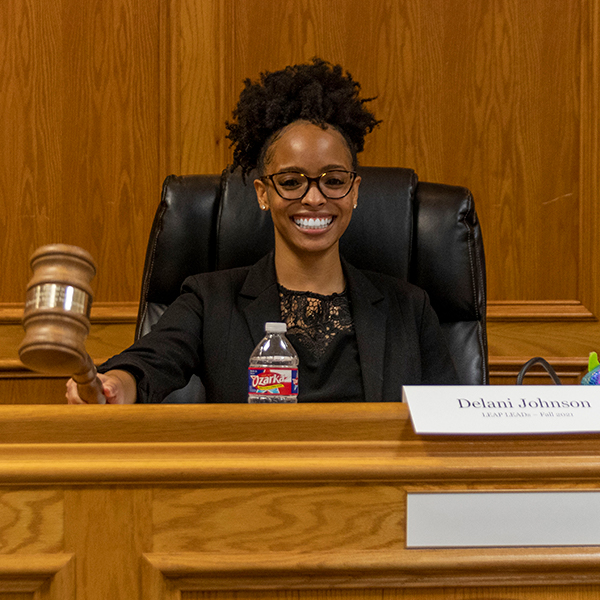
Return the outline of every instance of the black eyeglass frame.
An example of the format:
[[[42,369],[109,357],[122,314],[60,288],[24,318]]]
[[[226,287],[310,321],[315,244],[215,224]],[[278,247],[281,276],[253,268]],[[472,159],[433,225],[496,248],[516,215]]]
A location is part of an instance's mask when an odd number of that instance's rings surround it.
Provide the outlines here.
[[[284,200],[293,201],[301,200],[306,196],[310,189],[312,181],[313,183],[314,181],[320,193],[328,200],[338,200],[347,196],[351,191],[357,175],[357,171],[348,171],[341,169],[333,169],[329,171],[325,171],[317,177],[310,177],[303,173],[298,171],[283,171],[269,175],[261,176],[260,179],[264,181],[266,179],[270,180],[277,194]],[[273,178],[278,175],[286,174],[287,173],[293,173],[301,175],[307,182],[306,188],[303,194],[296,198],[287,198],[283,196]],[[347,192],[341,196],[332,197],[323,192],[320,185],[320,181],[325,174],[341,172],[350,174],[352,176],[349,187]]]

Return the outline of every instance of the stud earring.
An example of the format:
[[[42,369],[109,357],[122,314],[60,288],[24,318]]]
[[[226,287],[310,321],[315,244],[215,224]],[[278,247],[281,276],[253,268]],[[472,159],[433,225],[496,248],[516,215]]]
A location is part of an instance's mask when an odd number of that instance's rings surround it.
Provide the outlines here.
[[[267,209],[268,208],[264,205],[260,205],[261,210],[266,211]]]
[[[353,209],[356,209],[357,208],[357,204],[354,204]]]

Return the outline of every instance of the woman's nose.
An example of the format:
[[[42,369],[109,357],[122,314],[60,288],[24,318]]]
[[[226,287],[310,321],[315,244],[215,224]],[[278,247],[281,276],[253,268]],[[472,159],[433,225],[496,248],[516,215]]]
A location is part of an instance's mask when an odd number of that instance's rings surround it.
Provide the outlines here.
[[[309,183],[309,188],[306,194],[302,200],[302,203],[307,205],[314,206],[319,206],[326,203],[327,199],[323,195],[318,187],[316,182],[313,181]]]

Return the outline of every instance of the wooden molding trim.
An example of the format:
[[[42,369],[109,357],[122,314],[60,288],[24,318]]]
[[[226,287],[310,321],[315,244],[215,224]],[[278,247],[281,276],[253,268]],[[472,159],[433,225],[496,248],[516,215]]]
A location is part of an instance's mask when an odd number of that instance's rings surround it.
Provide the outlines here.
[[[312,553],[308,554],[273,552],[257,554],[147,553],[143,555],[147,564],[169,581],[171,588],[203,591],[218,590],[421,587],[462,586],[504,586],[578,584],[600,584],[600,555],[595,548],[574,547],[570,548],[509,548],[417,550],[398,549],[382,551]]]
[[[90,320],[91,323],[136,323],[139,303],[135,302],[97,302],[92,305]],[[0,324],[16,324],[21,323],[24,309],[24,303],[0,303]]]
[[[487,321],[594,321],[598,320],[594,313],[578,301],[558,300],[556,301],[489,301],[487,307]],[[136,323],[139,303],[135,302],[98,302],[93,304],[90,319],[91,323]],[[23,314],[24,303],[0,303],[0,324],[16,324],[21,322]]]
[[[580,487],[582,481],[594,482],[600,480],[600,462],[597,445],[586,440],[586,448],[594,447],[596,455],[590,456],[560,454],[535,457],[520,455],[513,456],[506,452],[494,456],[483,453],[477,456],[462,454],[446,457],[410,454],[394,457],[401,450],[397,444],[342,443],[330,442],[248,443],[208,444],[204,443],[112,444],[108,448],[101,444],[55,444],[12,447],[5,444],[0,450],[2,465],[0,484],[20,482],[31,484],[113,485],[118,482],[141,484],[159,482],[169,484],[244,481],[272,483],[275,473],[277,481],[345,482],[396,481],[415,486],[427,486],[450,479],[465,485],[493,485],[497,488],[525,482],[532,487],[537,483],[549,480]],[[530,454],[550,445],[542,441],[528,446]],[[507,448],[519,448],[520,444],[504,436],[502,440]],[[489,443],[497,449],[501,445]]]
[[[552,482],[562,488],[600,481],[600,438],[593,434],[521,436],[419,436],[414,433],[406,405],[399,403],[365,403],[351,407],[342,404],[282,405],[266,410],[260,405],[186,405],[80,406],[26,405],[0,406],[0,426],[4,443],[0,443],[0,484],[26,484],[113,485],[118,482],[138,483],[257,482],[305,481],[329,483],[333,481],[398,482],[416,487],[451,480],[458,484],[508,488],[515,483],[532,488]]]
[[[487,321],[555,321],[559,320],[576,321],[597,321],[597,317],[588,308],[578,301],[489,301],[487,307]],[[96,302],[92,307],[90,321],[94,323],[136,323],[139,303],[135,302]],[[21,322],[23,314],[24,303],[0,303],[0,324],[16,324]]]
[[[73,559],[73,555],[65,553],[55,554],[0,554],[0,593],[35,592],[51,578],[55,576],[69,565]]]
[[[525,363],[533,357],[524,357],[490,356],[489,361],[490,377],[516,377]],[[557,373],[558,377],[573,378],[577,378],[587,370],[588,362],[588,358],[576,357],[551,357],[545,359],[550,363]],[[540,365],[534,365],[525,376],[526,378],[538,376],[547,372]]]
[[[161,562],[157,561],[157,566],[155,566],[154,555],[142,555],[141,566],[141,597],[145,600],[181,600],[181,591],[165,574],[160,571]]]
[[[99,302],[92,306],[90,320],[93,323],[136,323],[139,305],[139,302],[121,302],[117,303]]]
[[[503,449],[512,454],[551,451],[558,455],[563,451],[570,454],[584,443],[600,463],[600,437],[596,435],[508,436],[453,437],[450,448],[446,436],[419,436],[414,433],[407,405],[402,403],[312,403],[266,407],[262,405],[234,404],[154,405],[0,405],[0,451],[14,456],[19,448],[26,449],[28,456],[33,456],[36,444],[43,444],[42,454],[52,446],[59,454],[68,452],[70,444],[80,444],[81,451],[95,444],[111,444],[106,450],[112,452],[112,444],[129,444],[141,458],[156,444],[170,444],[169,457],[185,452],[181,444],[201,444],[188,450],[207,450],[210,446],[212,455],[235,458],[238,452],[256,448],[251,454],[284,451],[291,455],[301,447],[302,453],[296,458],[313,460],[315,450],[330,456],[345,449],[344,443],[360,443],[362,453],[371,453],[372,457],[400,458],[410,455],[433,456],[439,447],[465,455],[472,454],[477,460],[485,450],[495,453]],[[402,453],[385,454],[393,447],[399,450],[402,445]],[[337,440],[337,446],[330,451],[332,440]]]
[[[489,356],[490,375],[507,376],[516,376],[524,364],[532,357],[530,356]],[[559,376],[578,377],[587,369],[588,362],[587,358],[577,357],[545,357],[554,368]],[[29,370],[19,359],[0,359],[0,377],[23,378],[63,378],[64,376],[39,373]],[[110,357],[93,357],[95,365],[100,365]],[[537,374],[545,372],[542,367],[534,366],[530,373]]]
[[[0,378],[25,379],[65,379],[69,375],[62,375],[42,373],[36,372],[31,370],[27,367],[18,359],[0,359]],[[111,357],[94,358],[94,364],[97,366],[105,362]]]
[[[580,301],[559,300],[555,301],[489,301],[487,305],[487,322],[494,321],[596,321],[597,317],[585,306]]]

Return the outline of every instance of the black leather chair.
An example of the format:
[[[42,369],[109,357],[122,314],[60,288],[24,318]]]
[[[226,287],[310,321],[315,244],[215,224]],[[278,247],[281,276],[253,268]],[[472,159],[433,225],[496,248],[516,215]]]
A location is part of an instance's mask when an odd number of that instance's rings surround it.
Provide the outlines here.
[[[355,267],[383,272],[414,283],[426,290],[442,324],[462,384],[488,384],[485,262],[481,231],[470,192],[464,188],[418,181],[413,170],[401,168],[362,167],[358,207],[340,243],[342,253]],[[259,210],[250,174],[245,185],[239,173],[227,170],[221,175],[168,176],[164,183],[161,201],[154,220],[147,251],[135,339],[148,332],[168,305],[178,296],[182,281],[191,274],[253,264],[273,247],[274,239],[270,213]],[[192,381],[188,388],[172,393],[167,402],[203,401],[200,381]]]

